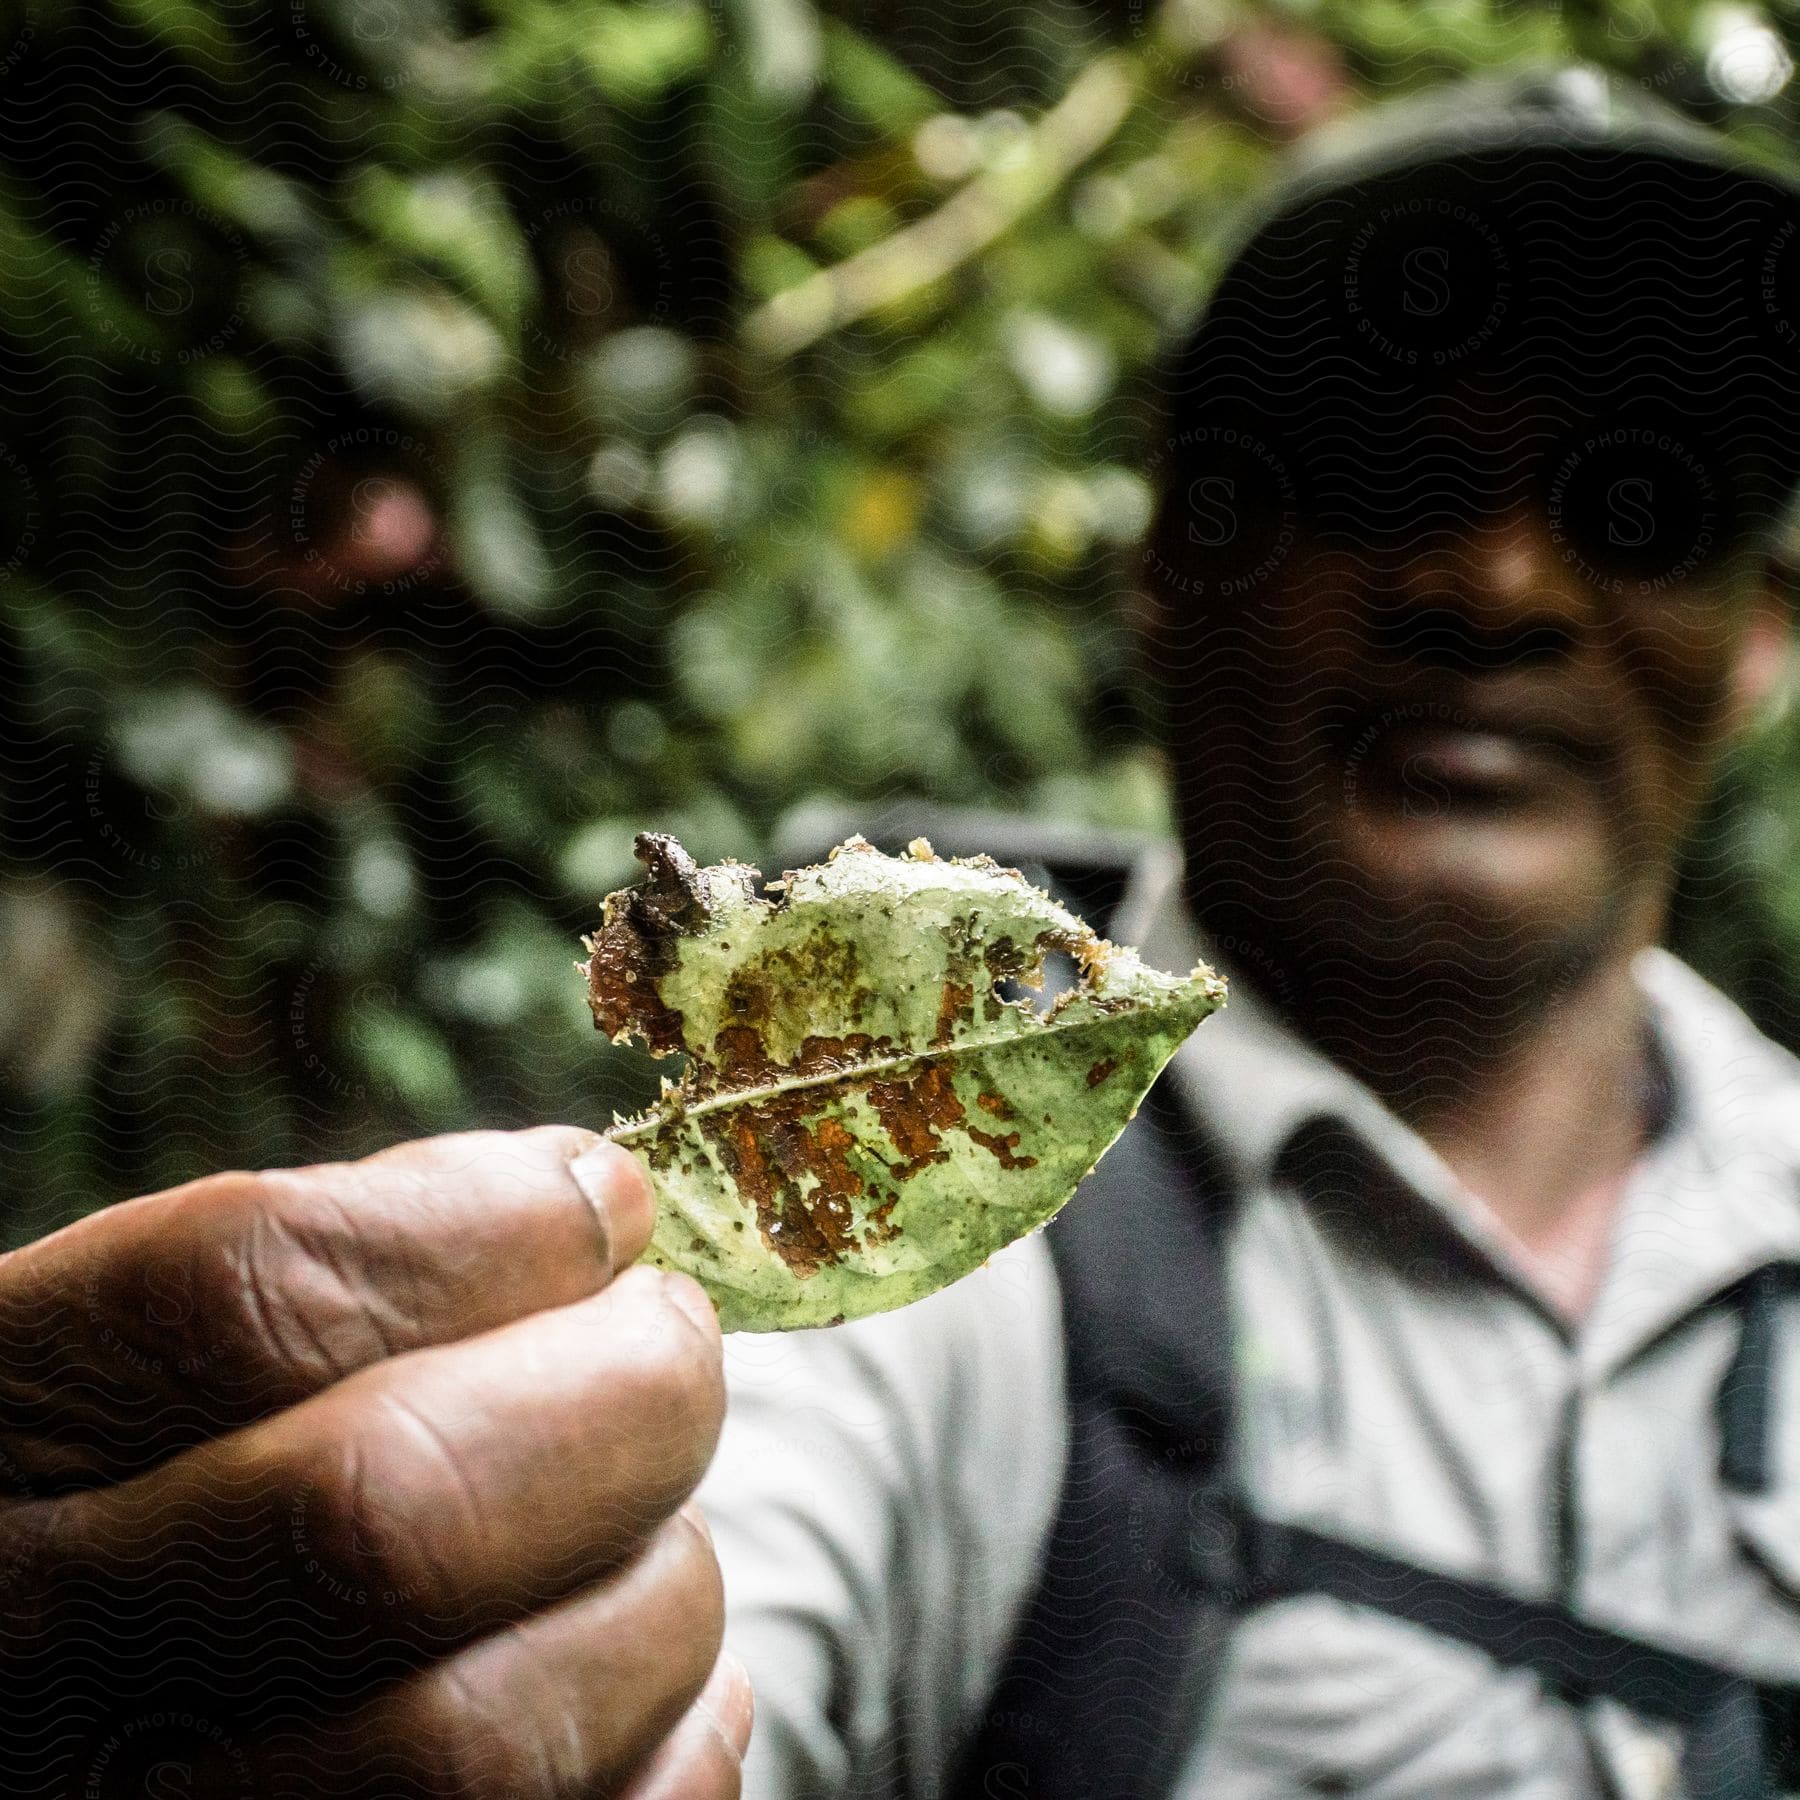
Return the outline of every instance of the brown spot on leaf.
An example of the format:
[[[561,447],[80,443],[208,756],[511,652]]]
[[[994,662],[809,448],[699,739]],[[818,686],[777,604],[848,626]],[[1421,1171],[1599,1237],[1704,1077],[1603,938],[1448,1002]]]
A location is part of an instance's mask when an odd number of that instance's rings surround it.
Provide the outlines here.
[[[1032,958],[1010,937],[1001,937],[984,950],[984,960],[991,977],[996,981],[1023,976]]]
[[[868,1211],[865,1222],[864,1248],[894,1241],[899,1235],[899,1228],[892,1223],[891,1217],[898,1200],[898,1194],[891,1194]]]
[[[1036,1166],[1037,1160],[1034,1156],[1016,1154],[1021,1134],[1016,1130],[1003,1136],[986,1132],[970,1125],[966,1131],[970,1139],[994,1155],[1004,1169],[1026,1169]]]
[[[1118,1064],[1116,1058],[1106,1057],[1092,1064],[1086,1072],[1086,1084],[1090,1089],[1095,1088],[1105,1081],[1117,1070]]]
[[[806,1077],[853,1072],[861,1063],[893,1053],[892,1039],[857,1032],[846,1036],[807,1035],[791,1062],[782,1065],[771,1058],[761,1033],[746,1024],[723,1027],[714,1040],[712,1054],[721,1088],[751,1088],[773,1084],[786,1077]]]
[[[973,1002],[974,994],[973,986],[948,979],[944,986],[932,1042],[939,1046],[950,1043],[958,1023],[967,1019]]]
[[[629,894],[638,929],[651,936],[667,936],[694,932],[703,924],[708,908],[700,869],[675,838],[665,833],[639,833],[634,840],[634,856],[646,866],[647,881]]]
[[[977,1103],[980,1108],[994,1117],[1003,1121],[1011,1120],[1015,1115],[1015,1110],[1003,1094],[983,1092],[977,1095]]]
[[[735,1025],[759,1028],[767,1025],[776,1002],[775,989],[764,973],[754,965],[735,969],[728,981],[724,995],[724,1009]]]
[[[895,1048],[891,1039],[885,1036],[875,1038],[866,1033],[854,1033],[841,1037],[810,1035],[804,1039],[792,1067],[795,1073],[806,1076],[853,1071],[861,1063],[893,1054]]]
[[[710,1117],[701,1125],[756,1214],[762,1239],[796,1274],[803,1277],[841,1259],[857,1248],[852,1233],[854,1202],[864,1194],[864,1180],[848,1160],[856,1139],[836,1118],[808,1116],[810,1095],[777,1094],[756,1105],[733,1109],[728,1117]]]
[[[593,950],[584,971],[588,980],[589,1002],[596,1026],[614,1040],[629,1031],[640,1036],[652,1055],[664,1055],[684,1049],[682,1014],[661,1001],[659,980],[673,966],[664,942],[642,936],[621,916],[627,909],[609,906],[607,919],[593,942]]]
[[[782,993],[847,994],[868,990],[863,978],[859,953],[855,945],[822,923],[795,946],[771,946],[762,956],[759,969],[775,990]]]
[[[708,912],[702,873],[673,837],[645,832],[636,838],[634,852],[647,868],[649,878],[642,886],[611,895],[606,902],[601,930],[591,941],[592,953],[585,967],[591,1008],[597,1027],[615,1039],[625,1032],[637,1033],[654,1056],[685,1049],[681,1013],[665,1005],[659,992],[660,979],[674,968],[674,939],[702,928]]]
[[[813,1141],[817,1148],[817,1158],[809,1163],[812,1172],[819,1177],[821,1191],[831,1198],[861,1198],[865,1188],[864,1180],[848,1163],[848,1152],[854,1148],[856,1141],[852,1133],[836,1118],[826,1117],[821,1119],[813,1133]]]
[[[768,1057],[760,1031],[750,1025],[733,1025],[721,1029],[713,1041],[712,1054],[720,1082],[733,1086],[755,1086],[772,1082],[782,1074],[782,1069]]]
[[[906,1180],[930,1164],[947,1160],[948,1152],[942,1148],[940,1132],[962,1125],[966,1114],[947,1071],[939,1064],[922,1067],[901,1080],[871,1082],[867,1092],[892,1142],[906,1161],[892,1170],[895,1180]]]

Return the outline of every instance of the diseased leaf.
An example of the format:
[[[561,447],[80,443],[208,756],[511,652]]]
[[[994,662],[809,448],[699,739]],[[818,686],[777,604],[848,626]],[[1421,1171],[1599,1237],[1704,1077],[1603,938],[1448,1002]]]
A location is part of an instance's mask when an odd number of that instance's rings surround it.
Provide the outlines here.
[[[638,1038],[656,1055],[686,1052],[689,1066],[655,1110],[610,1132],[646,1162],[659,1195],[649,1262],[691,1273],[711,1295],[726,1330],[772,1330],[829,1324],[899,1306],[937,1290],[1053,1215],[1120,1132],[1174,1049],[1225,998],[1223,981],[1203,966],[1184,978],[1152,970],[992,858],[941,860],[921,841],[895,859],[857,838],[757,895],[755,870],[733,862],[700,869],[672,838],[647,833],[636,841],[650,881],[609,896],[585,971],[596,1024],[616,1041]],[[1004,981],[1040,987],[1047,952],[1072,955],[1080,977],[1043,1015],[998,991]]]

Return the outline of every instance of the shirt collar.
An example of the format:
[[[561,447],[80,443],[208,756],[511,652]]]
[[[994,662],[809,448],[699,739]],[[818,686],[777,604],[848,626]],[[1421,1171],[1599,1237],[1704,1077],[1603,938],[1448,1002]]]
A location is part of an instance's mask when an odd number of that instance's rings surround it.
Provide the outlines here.
[[[1664,1333],[1670,1326],[1759,1267],[1800,1261],[1800,1062],[1761,1035],[1738,1008],[1670,953],[1656,948],[1641,955],[1635,969],[1665,1061],[1670,1088],[1669,1127],[1647,1149],[1633,1173],[1615,1230],[1612,1259],[1587,1338],[1590,1359],[1617,1365]]]
[[[1652,949],[1635,968],[1669,1088],[1666,1122],[1630,1177],[1604,1288],[1583,1329],[1586,1353],[1616,1364],[1751,1270],[1775,1261],[1800,1260],[1800,1063],[1760,1035],[1739,1010],[1669,953]],[[1177,1091],[1203,1125],[1236,1192],[1266,1187],[1299,1133],[1324,1119],[1541,1310],[1550,1312],[1504,1229],[1434,1150],[1362,1083],[1299,1036],[1234,973],[1232,946],[1208,941],[1193,924],[1182,899],[1179,852],[1170,844],[1146,856],[1133,874],[1111,930],[1115,939],[1136,943],[1147,963],[1176,970],[1207,960],[1231,983],[1227,1007],[1184,1043],[1170,1067]]]

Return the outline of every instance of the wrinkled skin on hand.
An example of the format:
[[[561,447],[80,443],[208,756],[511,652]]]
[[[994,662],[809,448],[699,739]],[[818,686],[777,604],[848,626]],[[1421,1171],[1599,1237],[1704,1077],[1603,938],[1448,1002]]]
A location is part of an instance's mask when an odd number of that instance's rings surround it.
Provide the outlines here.
[[[0,1606],[0,1785],[9,1796],[440,1797],[620,1796],[624,1800],[726,1800],[736,1795],[751,1703],[741,1670],[720,1656],[722,1597],[709,1538],[686,1501],[712,1451],[723,1413],[718,1324],[697,1287],[634,1263],[651,1231],[651,1195],[629,1156],[583,1132],[557,1127],[411,1143],[357,1164],[213,1177],[104,1212],[0,1260]]]

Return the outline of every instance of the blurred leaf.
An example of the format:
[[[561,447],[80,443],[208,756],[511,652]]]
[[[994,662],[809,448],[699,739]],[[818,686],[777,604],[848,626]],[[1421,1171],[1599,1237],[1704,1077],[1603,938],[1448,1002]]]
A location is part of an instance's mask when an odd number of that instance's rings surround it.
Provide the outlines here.
[[[444,171],[406,179],[378,166],[362,169],[353,194],[352,212],[366,230],[389,249],[436,267],[463,288],[501,328],[514,329],[533,293],[530,265],[515,225],[497,194],[484,190],[460,172]]]
[[[383,994],[359,995],[349,1016],[350,1048],[371,1082],[426,1126],[451,1121],[463,1098],[454,1060],[445,1042],[424,1023],[404,1013]]]
[[[356,387],[371,400],[392,404],[422,418],[437,419],[494,385],[502,370],[503,342],[482,317],[447,294],[422,288],[388,287],[360,280],[346,287],[336,332],[346,372]]]
[[[575,47],[591,80],[602,93],[624,105],[643,104],[660,96],[674,83],[698,72],[706,63],[712,39],[704,9],[690,0],[645,0],[641,5],[611,4],[603,2],[580,10],[586,15],[575,23]]]
[[[214,694],[186,686],[146,694],[121,715],[116,748],[124,770],[147,788],[191,803],[202,812],[224,818],[264,814],[288,797],[293,779],[291,752],[279,733],[245,718]]]
[[[824,65],[826,79],[835,96],[861,113],[867,121],[881,131],[897,135],[912,131],[938,110],[939,103],[932,90],[897,58],[862,34],[839,22],[829,20],[824,27]]]

